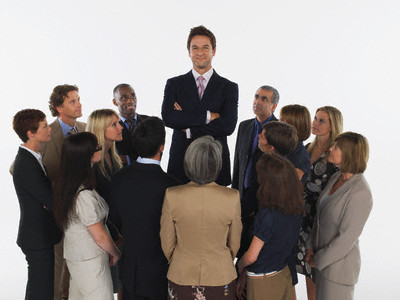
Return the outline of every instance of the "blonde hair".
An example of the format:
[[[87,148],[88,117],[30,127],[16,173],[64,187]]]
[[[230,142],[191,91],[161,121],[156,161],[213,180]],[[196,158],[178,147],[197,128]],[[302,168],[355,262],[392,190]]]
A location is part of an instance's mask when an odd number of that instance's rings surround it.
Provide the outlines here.
[[[334,142],[339,149],[341,150],[342,154],[340,171],[343,173],[347,173],[348,172],[353,174],[362,173],[366,170],[367,164],[369,157],[369,146],[368,141],[365,137],[360,134],[352,132],[346,132],[341,134],[336,138]]]
[[[327,113],[328,115],[331,131],[330,136],[328,140],[328,145],[327,149],[324,154],[329,154],[329,148],[332,147],[337,136],[342,133],[343,129],[343,118],[342,114],[337,108],[330,106],[324,106],[322,107],[321,107],[316,110],[316,115],[319,111],[323,111]],[[316,136],[315,138],[311,144],[308,148],[308,152],[311,154],[318,142],[318,138]],[[329,157],[326,155],[324,159],[325,160]]]
[[[298,140],[302,142],[308,139],[311,133],[311,116],[307,107],[296,104],[291,105],[287,105],[281,108],[280,113],[280,119],[285,122],[295,127],[297,131]]]
[[[108,109],[100,109],[92,112],[89,117],[86,127],[86,131],[93,133],[97,138],[99,143],[103,149],[106,149],[105,144],[106,143],[105,132],[106,128],[110,126],[112,121],[112,117],[115,116],[119,119],[118,114],[114,110]],[[116,148],[114,141],[110,149],[110,154],[111,160],[115,162],[118,169],[122,168],[122,162],[118,154]],[[110,179],[110,177],[106,171],[105,167],[104,152],[105,151],[101,151],[101,157],[98,165],[102,174],[108,179]]]

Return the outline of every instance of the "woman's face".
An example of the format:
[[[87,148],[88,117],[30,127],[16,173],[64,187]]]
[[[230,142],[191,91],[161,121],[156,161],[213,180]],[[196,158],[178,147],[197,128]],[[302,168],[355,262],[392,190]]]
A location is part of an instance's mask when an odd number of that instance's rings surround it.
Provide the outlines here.
[[[318,111],[315,116],[312,125],[312,134],[313,134],[320,137],[325,136],[329,137],[331,133],[331,129],[328,112],[322,111]]]
[[[340,148],[335,144],[329,149],[330,151],[330,152],[329,156],[328,161],[334,164],[340,169],[341,164],[342,160],[342,152]]]
[[[110,126],[108,126],[105,130],[105,137],[106,141],[110,141],[112,142],[117,141],[121,141],[122,139],[122,131],[123,127],[119,124],[119,119],[114,114],[112,117]]]
[[[50,138],[51,128],[48,126],[46,118],[43,121],[39,122],[39,125],[37,130],[36,133],[31,136],[31,138],[36,140],[40,143],[42,143],[50,141]]]

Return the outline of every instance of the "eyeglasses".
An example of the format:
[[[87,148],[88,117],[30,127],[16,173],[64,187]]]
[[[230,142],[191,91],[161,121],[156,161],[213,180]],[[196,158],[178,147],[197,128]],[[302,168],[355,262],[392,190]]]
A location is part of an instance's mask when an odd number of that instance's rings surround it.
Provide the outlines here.
[[[102,150],[102,146],[101,145],[97,145],[95,151],[93,152],[97,152]]]

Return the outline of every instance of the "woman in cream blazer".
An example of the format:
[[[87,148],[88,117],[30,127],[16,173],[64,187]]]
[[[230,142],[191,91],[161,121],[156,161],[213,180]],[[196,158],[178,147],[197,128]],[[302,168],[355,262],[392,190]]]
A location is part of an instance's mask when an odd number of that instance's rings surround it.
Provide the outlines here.
[[[316,267],[316,287],[317,299],[323,300],[338,299],[344,300],[353,299],[354,287],[358,280],[361,263],[361,259],[358,240],[372,208],[372,196],[369,186],[362,173],[365,171],[368,159],[368,142],[362,135],[350,132],[346,132],[338,136],[330,150],[329,162],[333,163],[338,166],[339,172],[335,173],[320,196],[317,206],[317,213],[313,229],[307,244],[307,254],[306,259],[312,267]]]
[[[169,299],[176,297],[185,299],[189,297],[195,299],[204,297],[209,300],[216,299],[235,299],[235,287],[234,281],[237,275],[233,262],[240,245],[241,226],[240,200],[239,191],[218,185],[214,182],[221,168],[222,146],[209,135],[195,140],[189,147],[185,155],[184,166],[188,176],[192,181],[185,185],[167,189],[162,212],[161,223],[161,240],[163,251],[170,264],[167,276],[169,281]]]

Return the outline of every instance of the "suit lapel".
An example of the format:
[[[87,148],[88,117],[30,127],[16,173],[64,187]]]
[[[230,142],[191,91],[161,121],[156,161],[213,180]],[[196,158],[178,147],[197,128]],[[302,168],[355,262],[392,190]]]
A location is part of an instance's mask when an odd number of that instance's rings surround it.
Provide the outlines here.
[[[62,131],[61,126],[59,123],[58,118],[54,121],[54,127],[53,125],[51,136],[54,141],[55,145],[55,147],[59,155],[61,155],[61,148],[64,142],[64,136]]]

